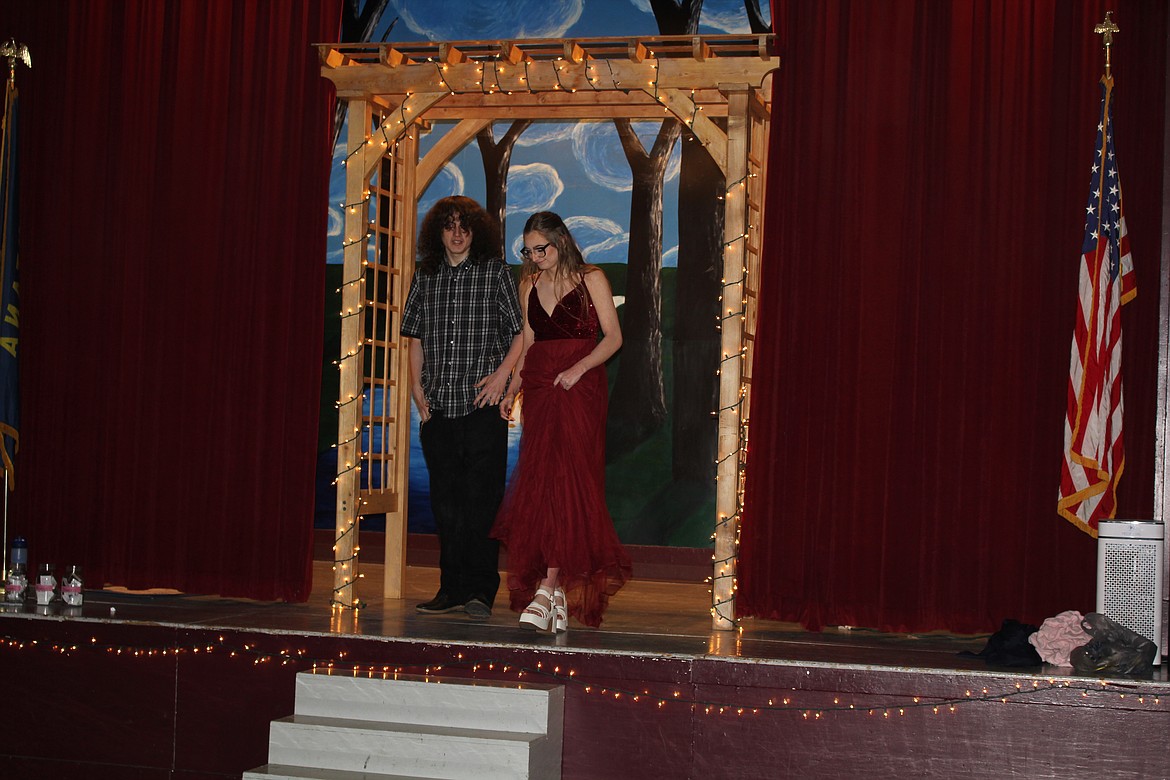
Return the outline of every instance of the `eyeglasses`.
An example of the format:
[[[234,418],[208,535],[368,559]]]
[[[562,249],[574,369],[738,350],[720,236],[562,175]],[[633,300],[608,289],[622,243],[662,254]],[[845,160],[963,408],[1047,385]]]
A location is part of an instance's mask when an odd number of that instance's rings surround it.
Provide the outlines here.
[[[547,249],[551,246],[553,246],[553,242],[549,242],[542,245],[537,245],[530,248],[525,247],[520,250],[521,257],[526,260],[530,260],[534,257],[542,259],[546,256]]]
[[[443,230],[451,232],[458,230],[469,233],[471,232],[470,227],[466,226],[459,219],[448,219],[443,225]]]

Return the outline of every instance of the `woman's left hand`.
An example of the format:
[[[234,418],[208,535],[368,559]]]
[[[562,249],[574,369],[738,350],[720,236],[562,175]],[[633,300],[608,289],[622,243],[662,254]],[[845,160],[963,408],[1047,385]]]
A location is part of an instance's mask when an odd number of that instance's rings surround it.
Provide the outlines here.
[[[513,421],[513,413],[515,406],[516,395],[510,392],[505,394],[498,404],[500,415],[503,419]]]
[[[578,382],[586,371],[578,363],[558,374],[553,383],[554,386],[559,386],[566,390],[570,389]]]

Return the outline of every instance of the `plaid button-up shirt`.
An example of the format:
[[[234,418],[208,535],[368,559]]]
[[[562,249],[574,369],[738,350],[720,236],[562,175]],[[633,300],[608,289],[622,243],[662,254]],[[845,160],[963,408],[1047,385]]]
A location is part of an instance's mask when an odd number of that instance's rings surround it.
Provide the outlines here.
[[[463,416],[474,410],[475,383],[499,367],[522,323],[515,279],[509,267],[500,259],[475,260],[469,257],[456,267],[443,262],[435,275],[416,273],[404,306],[401,335],[421,340],[423,351],[422,385],[429,407],[451,417]]]

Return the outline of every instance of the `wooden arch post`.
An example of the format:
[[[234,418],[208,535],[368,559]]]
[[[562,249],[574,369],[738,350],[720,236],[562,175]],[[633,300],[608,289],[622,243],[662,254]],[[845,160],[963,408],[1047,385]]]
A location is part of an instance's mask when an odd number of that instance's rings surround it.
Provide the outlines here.
[[[343,284],[341,290],[341,334],[342,350],[338,363],[339,373],[336,518],[334,547],[334,579],[331,606],[356,606],[354,592],[356,573],[360,432],[360,416],[362,404],[362,388],[360,314],[363,302],[365,235],[368,217],[367,177],[347,174],[343,242]],[[349,105],[349,131],[347,141],[347,160],[359,154],[366,141],[365,128],[369,123],[370,105],[363,101],[351,101]]]
[[[353,591],[357,572],[357,522],[360,514],[387,513],[385,597],[401,598],[404,583],[410,405],[406,355],[397,329],[411,275],[418,196],[442,167],[479,132],[496,119],[661,119],[667,112],[684,124],[706,148],[726,179],[721,345],[717,478],[712,615],[715,629],[735,628],[735,567],[746,440],[760,240],[760,226],[769,108],[770,75],[779,65],[771,35],[695,36],[319,45],[323,75],[335,84],[338,98],[349,102],[342,329],[334,604],[358,607]],[[458,122],[419,163],[417,133],[434,119]]]
[[[745,453],[742,432],[744,425],[741,402],[746,393],[743,389],[744,324],[746,272],[747,202],[745,185],[748,179],[746,149],[748,144],[747,123],[748,90],[743,84],[728,89],[728,127],[726,141],[724,246],[721,301],[721,355],[719,373],[718,452],[716,471],[716,522],[712,595],[713,628],[727,630],[735,627],[734,602],[741,488],[740,479]]]

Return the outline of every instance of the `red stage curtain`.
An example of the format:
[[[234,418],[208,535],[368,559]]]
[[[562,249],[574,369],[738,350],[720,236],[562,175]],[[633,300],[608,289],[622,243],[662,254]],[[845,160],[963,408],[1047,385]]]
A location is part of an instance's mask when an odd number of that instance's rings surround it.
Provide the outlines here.
[[[1056,515],[1056,505],[1080,253],[1104,58],[1094,27],[1110,6],[1121,29],[1113,49],[1116,140],[1139,297],[1123,310],[1127,464],[1120,486],[1120,516],[1149,519],[1152,515],[1167,24],[1166,5],[1138,0],[883,2],[777,0],[773,7],[783,63],[775,81],[760,311],[740,563],[739,614],[801,622],[810,629],[846,624],[890,630],[993,631],[1006,616],[1037,623],[1065,609],[1093,610],[1096,541]]]
[[[311,43],[337,39],[341,0],[88,0],[84,2],[6,1],[2,34],[29,44],[34,68],[18,72],[23,112],[21,351],[22,421],[18,481],[8,533],[28,536],[31,563],[81,564],[87,583],[296,601],[308,598],[310,584],[332,99]]]

